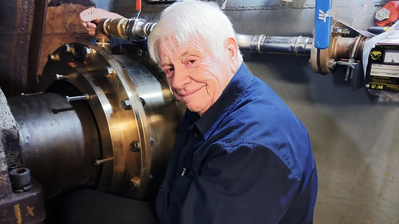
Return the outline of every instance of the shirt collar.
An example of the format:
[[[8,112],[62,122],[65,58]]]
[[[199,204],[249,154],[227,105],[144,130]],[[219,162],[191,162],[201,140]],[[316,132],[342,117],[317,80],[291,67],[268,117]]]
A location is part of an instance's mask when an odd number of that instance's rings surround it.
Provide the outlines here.
[[[196,113],[188,111],[186,112],[194,114],[191,117],[192,121],[195,122],[189,129],[192,130],[193,126],[195,125],[201,133],[206,140],[213,131],[213,130],[217,125],[234,107],[237,101],[241,96],[243,92],[247,89],[251,81],[252,77],[247,67],[244,62],[243,62],[219,98],[201,117]]]

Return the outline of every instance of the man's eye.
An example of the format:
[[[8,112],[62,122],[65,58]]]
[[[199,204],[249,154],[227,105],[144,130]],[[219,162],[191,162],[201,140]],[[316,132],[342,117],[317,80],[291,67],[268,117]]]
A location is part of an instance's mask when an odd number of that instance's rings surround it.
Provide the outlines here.
[[[164,73],[169,73],[174,71],[174,68],[173,67],[169,67],[169,68],[164,69]]]
[[[194,64],[196,61],[197,60],[189,60],[189,64]]]

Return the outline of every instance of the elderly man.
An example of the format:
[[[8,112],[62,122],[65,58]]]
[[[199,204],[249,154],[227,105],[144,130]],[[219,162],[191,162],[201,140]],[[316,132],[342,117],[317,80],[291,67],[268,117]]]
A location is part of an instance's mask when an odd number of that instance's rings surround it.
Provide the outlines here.
[[[300,121],[266,83],[251,75],[240,54],[231,22],[216,3],[188,0],[174,3],[164,10],[159,21],[148,38],[148,47],[151,57],[164,72],[174,94],[187,108],[167,169],[165,178],[159,190],[156,202],[157,219],[164,224],[187,223],[209,224],[214,223],[227,223],[306,224],[313,223],[313,215],[317,192],[317,173],[308,133]],[[89,31],[96,27],[89,22],[95,19],[95,13],[82,12],[81,17]]]

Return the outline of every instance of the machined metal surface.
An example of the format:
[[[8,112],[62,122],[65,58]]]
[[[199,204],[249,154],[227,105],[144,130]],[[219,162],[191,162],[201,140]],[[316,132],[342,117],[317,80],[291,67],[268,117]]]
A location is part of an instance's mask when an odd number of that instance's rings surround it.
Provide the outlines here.
[[[166,165],[176,137],[178,127],[180,124],[182,108],[173,96],[168,85],[156,67],[140,59],[142,55],[133,54],[112,55],[102,48],[94,45],[90,46],[74,43],[61,47],[51,55],[57,60],[50,60],[45,67],[40,83],[40,89],[44,92],[54,92],[64,95],[68,95],[69,99],[83,99],[71,103],[80,102],[87,103],[95,119],[98,128],[101,154],[93,159],[90,165],[97,167],[101,166],[100,180],[97,186],[99,190],[110,192],[133,198],[143,198],[149,186],[156,185],[162,180]],[[124,52],[138,52],[137,49],[125,49]],[[90,55],[84,54],[89,46],[91,48]],[[130,187],[134,179],[134,190]],[[55,78],[61,75],[62,79]]]
[[[41,183],[45,190],[45,197],[49,198],[80,186],[94,186],[98,183],[100,172],[100,167],[92,165],[92,159],[101,157],[101,145],[96,122],[88,105],[83,101],[79,101],[68,103],[62,95],[55,93],[44,93],[35,95],[12,97],[7,99],[12,113],[16,120],[21,150],[22,163],[17,165],[22,165],[30,169],[32,176]],[[8,150],[12,151],[15,149],[11,148]]]
[[[343,37],[342,35],[347,34],[342,24],[337,23],[333,25],[333,32],[331,33],[330,46],[329,48],[323,50],[312,47],[309,61],[309,65],[315,73],[322,74],[333,74],[335,71],[339,61],[343,60],[346,62],[354,62],[356,58],[357,60],[361,59],[363,51],[364,38],[354,37]]]
[[[107,35],[111,35],[116,37],[128,39],[134,41],[140,41],[145,39],[148,37],[156,23],[147,22],[147,21],[143,19],[133,18],[128,19],[126,18],[117,18],[115,19],[106,19],[101,23],[103,31]]]
[[[257,35],[253,35],[237,34],[236,37],[240,50],[245,51],[249,51],[259,53],[268,53],[289,54],[298,55],[309,56],[311,51],[313,39],[308,37],[299,36],[293,37],[273,36]]]

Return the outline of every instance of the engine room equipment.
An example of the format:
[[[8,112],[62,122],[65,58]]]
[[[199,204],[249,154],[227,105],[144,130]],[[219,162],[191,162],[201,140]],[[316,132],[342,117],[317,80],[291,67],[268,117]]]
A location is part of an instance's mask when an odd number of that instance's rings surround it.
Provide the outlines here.
[[[399,92],[399,43],[382,43],[375,46],[370,53],[369,58],[369,63],[367,67],[366,79],[366,83],[365,87],[377,96],[379,91]]]
[[[317,48],[315,38],[298,36],[292,37],[257,35],[253,35],[237,34],[236,37],[240,50],[258,53],[267,53],[290,54],[298,56],[310,56],[309,65],[315,73],[324,74],[333,74],[339,65],[347,67],[346,81],[351,81],[352,91],[364,86],[364,79],[362,75],[361,61],[364,43],[368,39],[361,35],[354,37],[346,37],[350,32],[348,28],[345,28],[343,24],[335,22],[332,25],[328,22],[328,29],[322,28],[319,30],[324,30],[320,36],[323,41],[328,40],[328,44],[320,42]],[[120,18],[114,19],[106,19],[102,21],[98,27],[99,31],[109,35],[134,41],[143,41],[151,32],[156,23],[147,22],[143,19],[131,18],[132,19]],[[331,1],[326,5],[321,5],[325,8],[331,7]],[[325,15],[326,22],[330,20],[330,16]],[[328,38],[325,38],[326,32],[328,32]]]
[[[122,46],[118,49],[120,53],[112,55],[97,45],[89,46],[75,43],[63,45],[50,56],[40,80],[40,93],[2,99],[0,107],[9,109],[8,117],[16,123],[13,127],[16,134],[13,138],[9,136],[1,136],[6,158],[0,157],[0,167],[10,167],[15,165],[28,167],[32,176],[43,186],[45,199],[83,187],[88,187],[130,198],[141,199],[157,190],[163,178],[165,168],[171,152],[185,107],[175,99],[167,83],[156,67],[147,61],[144,53],[134,45]],[[38,192],[34,181],[30,192]],[[5,209],[1,203],[0,208]]]
[[[0,89],[0,116],[11,122],[2,133],[0,146],[0,211],[8,211],[0,215],[0,223],[10,223],[20,219],[36,218],[33,223],[38,223],[44,218],[43,199],[48,199],[82,188],[90,188],[130,198],[142,199],[151,194],[156,192],[163,178],[165,168],[171,152],[185,107],[175,99],[166,81],[157,66],[150,62],[146,51],[136,45],[121,45],[111,50],[109,44],[103,39],[95,45],[86,45],[75,43],[63,45],[50,55],[41,77],[38,93],[6,98]],[[316,74],[333,74],[339,65],[347,68],[346,80],[351,81],[352,91],[364,86],[371,91],[399,92],[399,45],[389,44],[378,45],[370,53],[369,63],[365,80],[361,65],[364,45],[368,39],[362,35],[349,37],[349,30],[339,23],[335,23],[329,27],[328,42],[318,47],[315,38],[299,36],[292,37],[236,34],[237,40],[240,50],[261,53],[289,54],[299,56],[310,56],[309,65]],[[156,24],[137,18],[119,18],[102,20],[97,26],[107,35],[128,39],[135,43],[142,43]],[[328,10],[323,9],[322,19],[329,19]],[[36,207],[35,214],[30,211],[31,207]],[[22,213],[29,214],[22,218]]]

